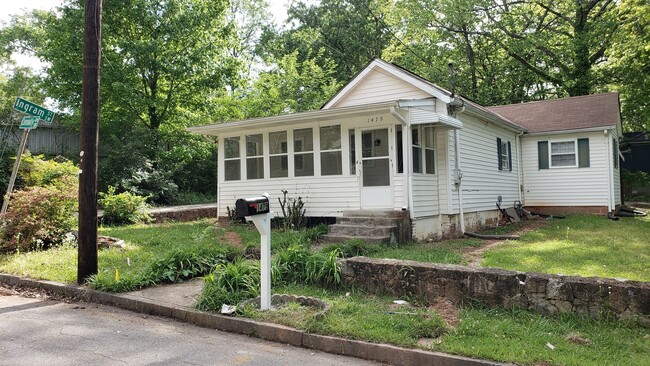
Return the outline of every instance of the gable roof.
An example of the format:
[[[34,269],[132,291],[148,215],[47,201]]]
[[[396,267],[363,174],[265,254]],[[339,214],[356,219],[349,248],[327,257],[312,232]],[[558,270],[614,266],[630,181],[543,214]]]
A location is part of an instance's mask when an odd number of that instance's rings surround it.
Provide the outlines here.
[[[565,98],[499,106],[486,107],[491,111],[504,117],[514,123],[527,129],[529,133],[537,133],[578,130],[602,128],[620,127],[620,113],[618,93],[599,94]]]
[[[358,73],[340,90],[328,101],[320,108],[324,110],[339,108],[338,105],[357,88],[363,85],[364,80],[368,79],[373,72],[381,72],[394,77],[446,103],[462,107],[463,112],[472,114],[491,121],[512,130],[525,131],[525,128],[517,124],[479,104],[459,95],[454,95],[449,91],[414,73],[401,67],[401,66],[377,58],[373,60]]]

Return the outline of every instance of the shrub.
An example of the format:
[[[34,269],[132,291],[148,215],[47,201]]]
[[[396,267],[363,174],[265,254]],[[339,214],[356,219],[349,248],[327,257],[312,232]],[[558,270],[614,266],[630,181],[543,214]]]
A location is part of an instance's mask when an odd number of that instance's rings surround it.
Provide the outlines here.
[[[129,177],[121,180],[118,185],[122,190],[127,191],[134,192],[138,195],[146,197],[149,202],[161,204],[168,203],[178,194],[178,187],[173,181],[170,173],[155,167],[151,161],[146,161],[143,167],[135,168],[131,171]]]
[[[213,271],[205,279],[204,286],[196,305],[200,310],[220,311],[222,304],[235,305],[244,300],[259,296],[260,286],[260,269],[258,264],[240,260],[234,262],[217,265]]]
[[[48,187],[31,187],[25,190],[15,192],[11,198],[11,204],[3,219],[5,225],[0,233],[3,240],[0,244],[0,249],[5,252],[18,251],[28,251],[38,249],[45,249],[53,245],[60,244],[63,240],[64,234],[76,226],[76,220],[74,214],[77,209],[77,190],[60,189],[53,186]]]
[[[130,224],[150,221],[152,219],[147,212],[148,205],[146,203],[146,197],[139,196],[128,192],[124,192],[117,194],[115,187],[108,187],[108,192],[99,194],[99,205],[103,208],[104,212],[103,220],[108,224]]]
[[[76,190],[78,186],[79,168],[67,159],[59,156],[53,159],[45,159],[44,155],[31,155],[28,151],[22,155],[19,171],[19,175],[24,186],[28,187],[39,186],[43,187],[48,186],[56,186],[62,189],[71,189]]]
[[[307,222],[305,204],[300,196],[297,198],[288,197],[288,190],[282,190],[283,196],[282,201],[278,196],[278,200],[281,206],[283,217],[283,226],[285,230],[288,229],[298,230],[304,227]]]

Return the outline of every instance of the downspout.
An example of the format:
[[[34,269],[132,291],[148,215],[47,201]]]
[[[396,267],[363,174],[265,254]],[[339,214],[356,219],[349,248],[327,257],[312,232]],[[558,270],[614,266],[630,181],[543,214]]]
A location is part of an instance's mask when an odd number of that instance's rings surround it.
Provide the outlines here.
[[[606,146],[608,153],[607,152],[608,160],[608,165],[607,163],[608,171],[608,182],[609,180],[608,189],[608,212],[612,212],[614,209],[614,201],[615,203],[613,184],[614,184],[613,177],[613,168],[612,164],[613,158],[611,155],[613,150],[611,144],[611,138],[609,135],[609,130],[603,130],[607,142]]]
[[[399,114],[394,105],[389,108],[391,114],[403,125],[403,142],[405,136],[407,144],[403,144],[402,148],[406,150],[405,159],[403,161],[403,171],[406,180],[405,185],[408,209],[410,218],[413,218],[412,176],[412,171],[411,156],[412,152],[410,146],[411,138],[410,127],[410,123]]]
[[[458,194],[459,216],[461,235],[465,235],[465,229],[464,216],[463,203],[461,182],[462,178],[462,172],[460,166],[460,150],[459,145],[460,141],[458,129],[454,129],[454,134],[455,164],[455,185],[457,189]]]
[[[454,128],[454,148],[455,172],[454,183],[458,193],[459,216],[461,235],[465,235],[465,228],[464,215],[462,191],[461,180],[462,182],[462,172],[460,162],[460,143],[459,130]],[[451,115],[459,108],[461,113],[465,111],[465,104],[463,100],[459,98],[455,98],[452,91],[451,99],[448,106],[448,114]]]
[[[523,165],[521,140],[522,137],[525,132],[521,132],[520,134],[516,136],[515,143],[516,141],[517,163],[517,176],[518,182],[519,200],[525,207],[525,202],[524,197],[523,190],[525,182],[523,179]]]

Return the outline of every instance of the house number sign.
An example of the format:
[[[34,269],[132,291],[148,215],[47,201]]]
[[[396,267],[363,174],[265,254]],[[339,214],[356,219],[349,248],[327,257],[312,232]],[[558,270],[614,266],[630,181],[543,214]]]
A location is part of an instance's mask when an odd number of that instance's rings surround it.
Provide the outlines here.
[[[367,121],[369,122],[367,123],[378,123],[383,121],[383,116],[372,116],[374,117],[369,117]]]

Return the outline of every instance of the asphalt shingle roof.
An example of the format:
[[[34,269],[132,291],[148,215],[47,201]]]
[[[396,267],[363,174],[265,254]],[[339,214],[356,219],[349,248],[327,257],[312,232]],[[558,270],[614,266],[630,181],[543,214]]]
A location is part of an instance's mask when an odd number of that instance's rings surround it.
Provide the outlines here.
[[[620,118],[618,93],[599,94],[558,99],[499,106],[487,107],[490,111],[498,114],[516,124],[527,129],[529,133],[547,132],[593,128],[597,127],[616,126]]]

